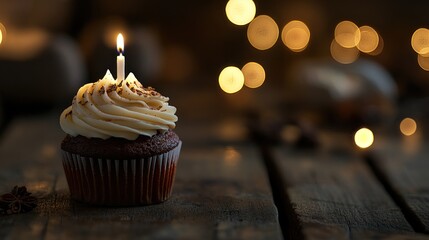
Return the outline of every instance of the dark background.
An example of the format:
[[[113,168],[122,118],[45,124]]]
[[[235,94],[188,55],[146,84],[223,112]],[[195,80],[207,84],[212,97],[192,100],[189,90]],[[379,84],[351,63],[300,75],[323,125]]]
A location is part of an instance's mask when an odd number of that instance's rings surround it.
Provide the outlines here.
[[[222,106],[244,114],[252,114],[254,108],[265,111],[284,112],[288,109],[300,108],[300,103],[284,101],[288,94],[287,83],[291,66],[304,60],[331,59],[329,49],[335,27],[340,21],[351,20],[359,26],[368,25],[377,30],[384,40],[384,51],[376,56],[361,54],[359,59],[367,59],[381,65],[392,77],[398,91],[391,104],[399,108],[412,102],[412,106],[419,106],[410,114],[425,117],[423,105],[429,88],[429,73],[419,67],[416,54],[410,46],[411,36],[416,29],[429,26],[427,11],[429,4],[424,1],[393,2],[389,1],[256,1],[257,15],[268,14],[276,21],[280,29],[290,20],[300,20],[306,23],[311,32],[310,44],[303,52],[295,53],[286,48],[280,40],[269,50],[261,51],[254,49],[247,40],[246,33],[247,26],[235,26],[227,19],[225,13],[226,1],[133,1],[95,0],[91,1],[53,0],[20,0],[16,1],[0,0],[0,21],[10,34],[13,30],[41,29],[50,36],[50,41],[55,42],[58,36],[65,37],[76,49],[74,59],[82,64],[78,67],[70,65],[58,67],[59,63],[47,55],[33,56],[35,62],[40,63],[42,59],[47,58],[37,79],[47,79],[43,94],[34,94],[38,89],[31,87],[25,97],[17,95],[9,90],[0,91],[5,120],[15,113],[30,110],[34,113],[47,106],[64,107],[70,103],[72,96],[83,83],[95,81],[103,76],[108,67],[115,76],[116,55],[115,38],[118,31],[125,32],[125,55],[127,59],[127,72],[134,72],[143,85],[152,85],[166,89],[166,94],[181,99],[199,94],[201,88],[210,93],[200,95],[196,104],[202,108],[216,98],[215,106]],[[264,66],[267,76],[264,86],[257,89],[244,89],[238,93],[231,95],[222,92],[216,79],[223,68],[230,65],[241,67],[249,61],[256,61]],[[8,83],[2,89],[9,89],[18,85],[5,79],[13,79],[17,74],[12,71],[22,72],[29,65],[28,76],[22,75],[22,81],[37,81],[32,78],[31,59],[11,60],[4,53],[0,58],[1,81]],[[372,121],[363,113],[357,101],[344,103],[333,100],[329,113],[342,122],[353,122],[353,126]],[[341,115],[344,107],[358,110],[356,114]],[[78,77],[68,79],[66,72],[83,72]],[[176,103],[184,116],[187,112],[183,107],[185,100]],[[44,78],[46,72],[55,73]],[[29,85],[22,84],[22,89]]]

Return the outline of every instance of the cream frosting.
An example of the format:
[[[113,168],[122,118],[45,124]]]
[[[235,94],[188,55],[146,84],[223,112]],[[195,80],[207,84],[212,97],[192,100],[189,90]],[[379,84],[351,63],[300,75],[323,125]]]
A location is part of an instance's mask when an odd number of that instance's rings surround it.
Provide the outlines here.
[[[108,70],[103,78],[96,82],[87,84],[81,87],[74,98],[71,106],[65,109],[60,116],[60,124],[63,131],[73,136],[81,135],[90,138],[99,138],[106,139],[110,137],[116,137],[134,140],[140,135],[153,136],[159,131],[163,132],[175,128],[175,123],[178,119],[176,115],[176,108],[168,104],[169,98],[162,95],[150,87],[145,88],[131,72],[124,81],[117,82]]]

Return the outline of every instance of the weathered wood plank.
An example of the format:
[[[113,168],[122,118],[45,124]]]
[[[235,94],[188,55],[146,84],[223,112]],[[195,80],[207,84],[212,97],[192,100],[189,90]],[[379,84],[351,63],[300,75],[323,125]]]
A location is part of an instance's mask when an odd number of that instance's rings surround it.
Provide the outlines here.
[[[22,233],[28,231],[28,226],[34,226],[35,231],[32,238],[53,239],[91,239],[95,238],[112,239],[135,239],[140,238],[167,239],[280,239],[281,235],[276,207],[273,202],[267,174],[264,168],[261,157],[254,146],[246,145],[235,147],[223,147],[201,146],[197,148],[187,144],[185,139],[179,163],[172,198],[165,203],[151,206],[124,208],[109,208],[89,206],[70,200],[66,181],[63,173],[59,151],[59,143],[64,135],[56,122],[56,117],[25,119],[14,122],[5,135],[0,145],[1,191],[8,191],[12,184],[25,185],[40,198],[39,205],[32,213],[0,217],[0,237],[13,238],[22,237]]]
[[[290,200],[290,205],[284,208],[293,212],[288,214],[295,214],[295,223],[301,228],[300,232],[290,232],[291,238],[304,236],[309,239],[316,239],[320,237],[318,232],[327,233],[340,239],[350,239],[359,232],[372,231],[382,233],[409,233],[414,231],[403,216],[400,210],[390,198],[362,160],[347,154],[335,155],[329,152],[312,152],[295,150],[279,147],[274,149],[270,160],[275,171],[278,175],[278,183],[285,199]]]
[[[26,186],[33,195],[42,199],[48,197],[52,194],[59,171],[61,166],[58,157],[58,148],[56,140],[63,135],[57,128],[58,124],[53,118],[39,117],[28,119],[21,119],[16,121],[3,133],[0,145],[0,193],[9,192],[14,185]],[[40,216],[35,212],[31,212],[26,214],[7,216],[0,216],[0,239],[39,239],[43,238],[48,220],[48,216]],[[53,129],[47,132],[46,129]]]
[[[428,172],[429,166],[429,149],[426,147],[428,143],[421,138],[418,134],[412,136],[402,138],[398,137],[394,138],[379,137],[373,153],[370,157],[374,167],[381,177],[387,181],[388,186],[404,209],[404,210],[415,229],[420,232],[429,233],[429,176]]]
[[[348,229],[348,227],[340,228],[336,225],[330,225],[314,223],[304,223],[303,226],[304,235],[309,239],[363,239],[368,240],[372,239],[377,240],[425,240],[429,239],[427,235],[423,234],[413,233],[385,233],[377,231],[364,230]]]

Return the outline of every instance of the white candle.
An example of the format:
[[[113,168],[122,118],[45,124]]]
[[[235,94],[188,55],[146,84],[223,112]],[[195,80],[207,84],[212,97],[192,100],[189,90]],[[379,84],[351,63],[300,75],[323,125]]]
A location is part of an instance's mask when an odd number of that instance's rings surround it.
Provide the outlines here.
[[[124,39],[121,33],[119,33],[117,39],[117,49],[119,53],[119,56],[117,56],[117,81],[121,81],[124,80],[125,76],[125,58],[122,54],[124,49]]]

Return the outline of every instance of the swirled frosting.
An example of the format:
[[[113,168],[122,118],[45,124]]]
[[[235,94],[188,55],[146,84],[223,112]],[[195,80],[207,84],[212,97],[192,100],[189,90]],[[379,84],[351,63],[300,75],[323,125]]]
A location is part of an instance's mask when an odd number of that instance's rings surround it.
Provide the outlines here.
[[[105,76],[97,82],[84,85],[78,91],[72,102],[72,105],[63,111],[60,117],[60,124],[63,131],[73,136],[81,135],[90,138],[97,138],[106,139],[110,137],[117,137],[132,140],[137,139],[139,135],[152,136],[160,132],[175,128],[175,123],[178,119],[176,115],[176,108],[168,104],[169,98],[162,95],[150,87],[144,88],[131,72],[126,79],[120,82],[115,80],[108,70]]]

